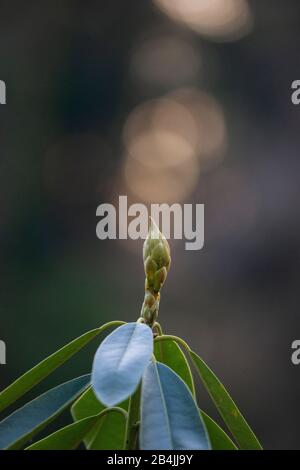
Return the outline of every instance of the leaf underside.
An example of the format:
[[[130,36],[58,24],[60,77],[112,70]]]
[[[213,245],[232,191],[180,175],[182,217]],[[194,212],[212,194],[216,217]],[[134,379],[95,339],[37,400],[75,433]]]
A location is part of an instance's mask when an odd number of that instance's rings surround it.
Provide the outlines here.
[[[185,356],[176,342],[172,340],[166,340],[164,341],[159,341],[155,342],[154,347],[154,353],[157,361],[163,363],[169,367],[179,375],[189,388],[193,395],[195,396],[195,390],[193,378],[191,372],[189,365]]]
[[[73,356],[97,336],[108,328],[125,323],[121,321],[112,321],[100,327],[90,331],[75,339],[39,363],[20,377],[14,382],[0,393],[0,412],[12,404],[30,390]]]
[[[201,418],[196,404],[190,391],[181,378],[166,365],[152,362],[148,366],[143,376],[141,402],[140,447],[144,450],[185,450],[208,450],[210,447],[204,423]]]
[[[17,410],[6,418],[0,424],[0,449],[19,449],[30,439],[47,425],[78,397],[85,389],[90,382],[90,375],[88,374],[64,383],[48,391],[42,395],[36,398]]]
[[[99,438],[100,444],[97,442],[93,442],[89,448],[95,450],[99,450],[103,449],[108,450],[119,450],[123,448],[125,425],[125,416],[116,410],[106,410],[97,415],[85,418],[63,428],[50,435],[43,439],[28,447],[27,450],[71,450],[77,448],[86,435],[96,431],[95,435]]]
[[[152,331],[147,325],[139,323],[128,323],[118,328],[103,341],[97,351],[94,359],[92,373],[92,385],[95,393],[98,399],[107,406],[113,406],[123,401],[131,395],[136,389],[140,381],[146,367],[151,358],[153,351],[153,336]]]

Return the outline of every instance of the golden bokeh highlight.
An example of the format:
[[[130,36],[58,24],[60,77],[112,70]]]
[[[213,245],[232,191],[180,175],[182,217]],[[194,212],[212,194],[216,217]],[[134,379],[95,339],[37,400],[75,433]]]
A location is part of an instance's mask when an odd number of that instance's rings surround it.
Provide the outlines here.
[[[253,25],[253,17],[247,0],[154,0],[154,3],[166,14],[172,19],[188,27],[196,32],[220,41],[235,40],[249,33]]]
[[[125,147],[128,154],[133,158],[147,167],[149,167],[160,170],[165,167],[170,167],[185,163],[195,154],[196,136],[197,130],[195,121],[193,116],[185,106],[174,100],[163,98],[149,101],[137,107],[129,116],[125,125],[123,136]]]
[[[197,140],[196,147],[196,152],[201,162],[201,166],[202,172],[216,167],[223,160],[227,146],[227,132],[224,114],[222,108],[216,99],[212,95],[194,88],[183,88],[170,93],[169,97],[186,107],[193,117],[195,126],[197,130],[196,135]]]
[[[123,130],[123,138],[125,153],[122,174],[126,188],[140,200],[146,202],[179,202],[186,199],[195,189],[199,180],[200,171],[204,171],[216,166],[222,160],[226,146],[226,130],[224,117],[221,108],[213,97],[194,88],[180,88],[164,97],[148,101],[136,107],[128,117]]]
[[[198,180],[200,168],[196,157],[192,157],[189,161],[187,165],[180,165],[172,166],[161,171],[150,169],[139,162],[127,156],[124,168],[124,175],[127,186],[134,195],[140,200],[152,203],[159,203],[164,202],[169,203],[181,201],[185,199],[195,187]]]

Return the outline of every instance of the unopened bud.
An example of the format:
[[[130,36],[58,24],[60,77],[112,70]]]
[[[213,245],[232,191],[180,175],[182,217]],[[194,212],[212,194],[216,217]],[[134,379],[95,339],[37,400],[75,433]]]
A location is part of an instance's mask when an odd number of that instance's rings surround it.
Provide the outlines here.
[[[155,273],[154,278],[153,284],[153,288],[155,292],[159,292],[165,281],[167,276],[167,269],[164,267],[163,267]]]
[[[160,295],[154,296],[152,294],[146,293],[143,305],[142,304],[141,316],[148,325],[152,327],[154,324],[156,320],[158,315],[159,305]]]
[[[144,263],[145,272],[148,282],[152,284],[152,283],[154,279],[155,272],[157,271],[158,267],[156,263],[151,257],[152,256],[148,256]]]
[[[151,327],[153,327],[158,315],[160,296],[160,291],[166,279],[171,263],[170,249],[167,241],[163,234],[159,230],[153,219],[150,218],[150,223],[148,235],[144,243],[143,250],[144,267],[146,276],[145,287],[145,296],[141,312],[141,318]]]
[[[148,235],[144,243],[143,251],[145,271],[148,281],[149,285],[152,285],[154,276],[156,272],[165,267],[167,273],[170,268],[171,260],[169,244],[164,236],[159,230],[153,219],[150,219],[150,225]]]

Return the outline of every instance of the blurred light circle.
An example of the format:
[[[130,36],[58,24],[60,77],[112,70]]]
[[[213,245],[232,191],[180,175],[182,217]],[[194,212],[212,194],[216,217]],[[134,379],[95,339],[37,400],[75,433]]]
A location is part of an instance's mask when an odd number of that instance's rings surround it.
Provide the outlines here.
[[[178,86],[182,84],[196,79],[201,66],[201,61],[198,51],[196,51],[191,42],[171,35],[159,35],[145,41],[137,48],[133,54],[131,61],[131,73],[133,77],[138,79],[143,82],[153,84],[160,86]]]
[[[247,0],[154,0],[158,7],[174,20],[183,23],[194,31],[218,40],[234,40],[240,38],[250,31],[253,23],[253,19]]]
[[[189,159],[193,158],[196,154],[197,138],[197,128],[195,120],[193,116],[185,106],[180,103],[170,99],[157,99],[145,103],[137,107],[129,116],[124,128],[123,138],[127,152],[130,156],[141,163],[146,167],[157,168],[170,167],[182,164],[187,164]]]
[[[225,151],[227,139],[225,121],[221,107],[213,97],[195,88],[179,88],[165,97],[146,102],[138,106],[129,114],[123,130],[123,139],[126,152],[126,157],[124,167],[124,177],[127,186],[136,196],[145,201],[152,202],[181,200],[189,196],[193,191],[198,181],[200,171],[209,169],[221,162]]]
[[[194,152],[188,141],[178,135],[165,131],[154,130],[152,131],[143,133],[137,136],[130,147],[131,155],[138,160],[143,162],[145,166],[153,168],[158,168],[174,166],[181,164],[186,160],[193,156]]]
[[[162,98],[149,101],[137,107],[129,116],[124,128],[123,138],[127,153],[124,165],[124,177],[127,187],[137,198],[151,203],[179,201],[187,197],[193,190],[197,183],[200,170],[199,161],[196,154],[197,138],[197,127],[193,116],[184,105],[174,100]]]
[[[215,98],[207,93],[194,88],[182,88],[170,93],[169,97],[181,104],[187,109],[192,116],[197,129],[196,134],[197,142],[193,144],[196,146],[196,152],[200,160],[202,170],[207,170],[219,164],[223,159],[227,144],[227,133],[224,115],[221,107]]]
[[[127,154],[124,164],[124,178],[127,187],[135,197],[143,201],[151,203],[160,203],[164,202],[168,203],[177,202],[185,199],[194,189],[198,181],[200,169],[198,161],[195,156],[189,159],[188,163],[159,169],[155,168],[150,168]]]

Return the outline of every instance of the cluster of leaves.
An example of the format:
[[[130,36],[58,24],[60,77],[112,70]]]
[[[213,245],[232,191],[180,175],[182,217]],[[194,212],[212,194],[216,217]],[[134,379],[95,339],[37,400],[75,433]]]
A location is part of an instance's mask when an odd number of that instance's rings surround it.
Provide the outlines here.
[[[92,374],[82,376],[53,388],[15,411],[0,422],[0,449],[48,450],[53,449],[76,449],[83,441],[87,449],[103,449],[114,450],[139,448],[155,450],[162,449],[222,449],[226,450],[247,449],[261,449],[261,445],[223,385],[201,358],[180,338],[163,334],[157,323],[158,334],[153,336],[152,328],[140,322],[128,323],[116,321],[108,323],[77,338],[31,369],[0,393],[0,413],[6,409],[79,351],[92,340],[108,328],[117,327],[100,345],[94,359]],[[230,433],[231,437],[197,405],[193,378],[187,357],[194,366]],[[35,436],[70,405],[73,423],[37,441]]]
[[[109,327],[118,327],[100,345],[95,355],[91,375],[82,376],[60,385],[23,406],[0,422],[0,448],[38,450],[76,449],[83,441],[87,449],[128,450],[139,448],[145,450],[210,450],[262,449],[259,442],[223,385],[200,357],[180,338],[163,334],[161,327],[157,321],[161,289],[165,282],[171,263],[170,248],[167,241],[152,219],[143,249],[144,268],[146,276],[145,295],[140,318],[135,323],[111,322],[89,332],[71,342],[26,373],[0,394],[0,412],[7,408],[81,349],[94,338]],[[193,378],[187,357],[190,359],[231,434],[233,441],[219,425],[198,407]],[[32,442],[38,432],[70,405],[74,422],[38,441]]]

